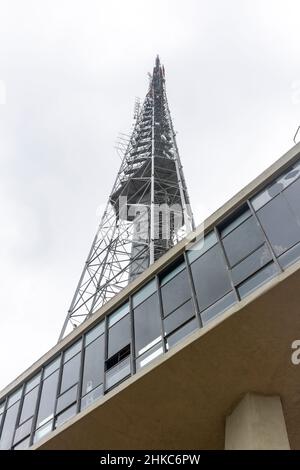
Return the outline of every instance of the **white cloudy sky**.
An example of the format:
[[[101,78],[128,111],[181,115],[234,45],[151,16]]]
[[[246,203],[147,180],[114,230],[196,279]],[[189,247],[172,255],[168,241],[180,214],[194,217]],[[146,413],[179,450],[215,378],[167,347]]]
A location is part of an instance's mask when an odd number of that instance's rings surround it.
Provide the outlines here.
[[[143,98],[147,88],[147,72],[152,70],[155,55],[159,53],[166,69],[168,94],[191,199],[198,222],[217,208],[293,145],[293,135],[300,122],[300,5],[298,0],[108,0],[0,0],[0,330],[0,387],[4,386],[53,345],[56,341],[98,222],[97,208],[104,203],[111,189],[120,161],[114,149],[117,134],[131,127],[135,95]]]

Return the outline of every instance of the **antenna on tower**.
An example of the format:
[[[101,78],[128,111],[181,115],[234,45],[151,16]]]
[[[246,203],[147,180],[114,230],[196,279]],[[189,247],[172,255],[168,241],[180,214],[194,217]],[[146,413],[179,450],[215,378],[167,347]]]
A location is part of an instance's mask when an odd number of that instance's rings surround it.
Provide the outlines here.
[[[120,159],[123,160],[125,154],[128,146],[130,142],[130,136],[127,136],[129,135],[123,133],[119,133],[117,137],[116,142],[114,148],[115,148]]]
[[[137,98],[134,107],[134,124],[131,135],[120,133],[117,139],[116,148],[122,162],[110,195],[96,235],[94,239],[62,329],[59,340],[73,327],[83,322],[105,303],[119,292],[157,260],[194,228],[194,222],[176,141],[176,137],[167,100],[163,67],[157,56],[152,76],[149,74],[149,88],[143,104]]]
[[[134,120],[137,120],[139,116],[141,107],[141,101],[139,97],[137,97],[135,98],[134,109]]]

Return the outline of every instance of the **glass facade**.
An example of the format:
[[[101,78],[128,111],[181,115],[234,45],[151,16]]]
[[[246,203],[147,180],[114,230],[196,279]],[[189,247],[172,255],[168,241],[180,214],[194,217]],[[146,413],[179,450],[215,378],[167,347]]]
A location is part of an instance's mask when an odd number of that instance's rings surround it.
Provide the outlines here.
[[[124,301],[122,305],[108,315],[60,353],[8,396],[0,400],[0,449],[26,449],[56,428],[65,424],[72,416],[91,405],[114,387],[171,349],[186,337],[199,329],[300,258],[300,163],[294,165],[265,188],[244,203],[234,212],[225,218],[200,240],[198,240],[168,266],[164,268],[149,282]]]

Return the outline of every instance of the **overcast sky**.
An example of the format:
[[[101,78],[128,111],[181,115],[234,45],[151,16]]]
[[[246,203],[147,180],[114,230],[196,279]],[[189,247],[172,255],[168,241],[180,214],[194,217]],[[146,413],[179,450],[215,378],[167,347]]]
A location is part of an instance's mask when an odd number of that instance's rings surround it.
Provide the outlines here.
[[[114,147],[118,132],[127,132],[131,129],[135,96],[143,98],[147,90],[147,72],[152,72],[155,56],[158,52],[166,69],[167,91],[188,187],[197,222],[209,215],[284,153],[293,145],[293,136],[300,122],[300,0],[169,0],[50,0],[0,0],[0,329],[0,389],[8,383],[55,344],[61,328],[99,220],[99,207],[106,202],[120,163]]]

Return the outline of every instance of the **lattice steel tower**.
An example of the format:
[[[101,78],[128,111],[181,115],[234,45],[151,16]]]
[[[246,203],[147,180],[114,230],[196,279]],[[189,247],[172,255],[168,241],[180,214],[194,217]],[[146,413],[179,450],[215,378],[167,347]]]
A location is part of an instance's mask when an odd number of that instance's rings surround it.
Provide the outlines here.
[[[135,120],[132,133],[126,144],[122,157],[122,163],[96,234],[60,335],[60,339],[73,327],[77,326],[128,284],[194,228],[194,223],[187,190],[166,95],[164,69],[157,56],[153,73],[150,77],[149,88],[142,106],[136,103],[135,110]]]

